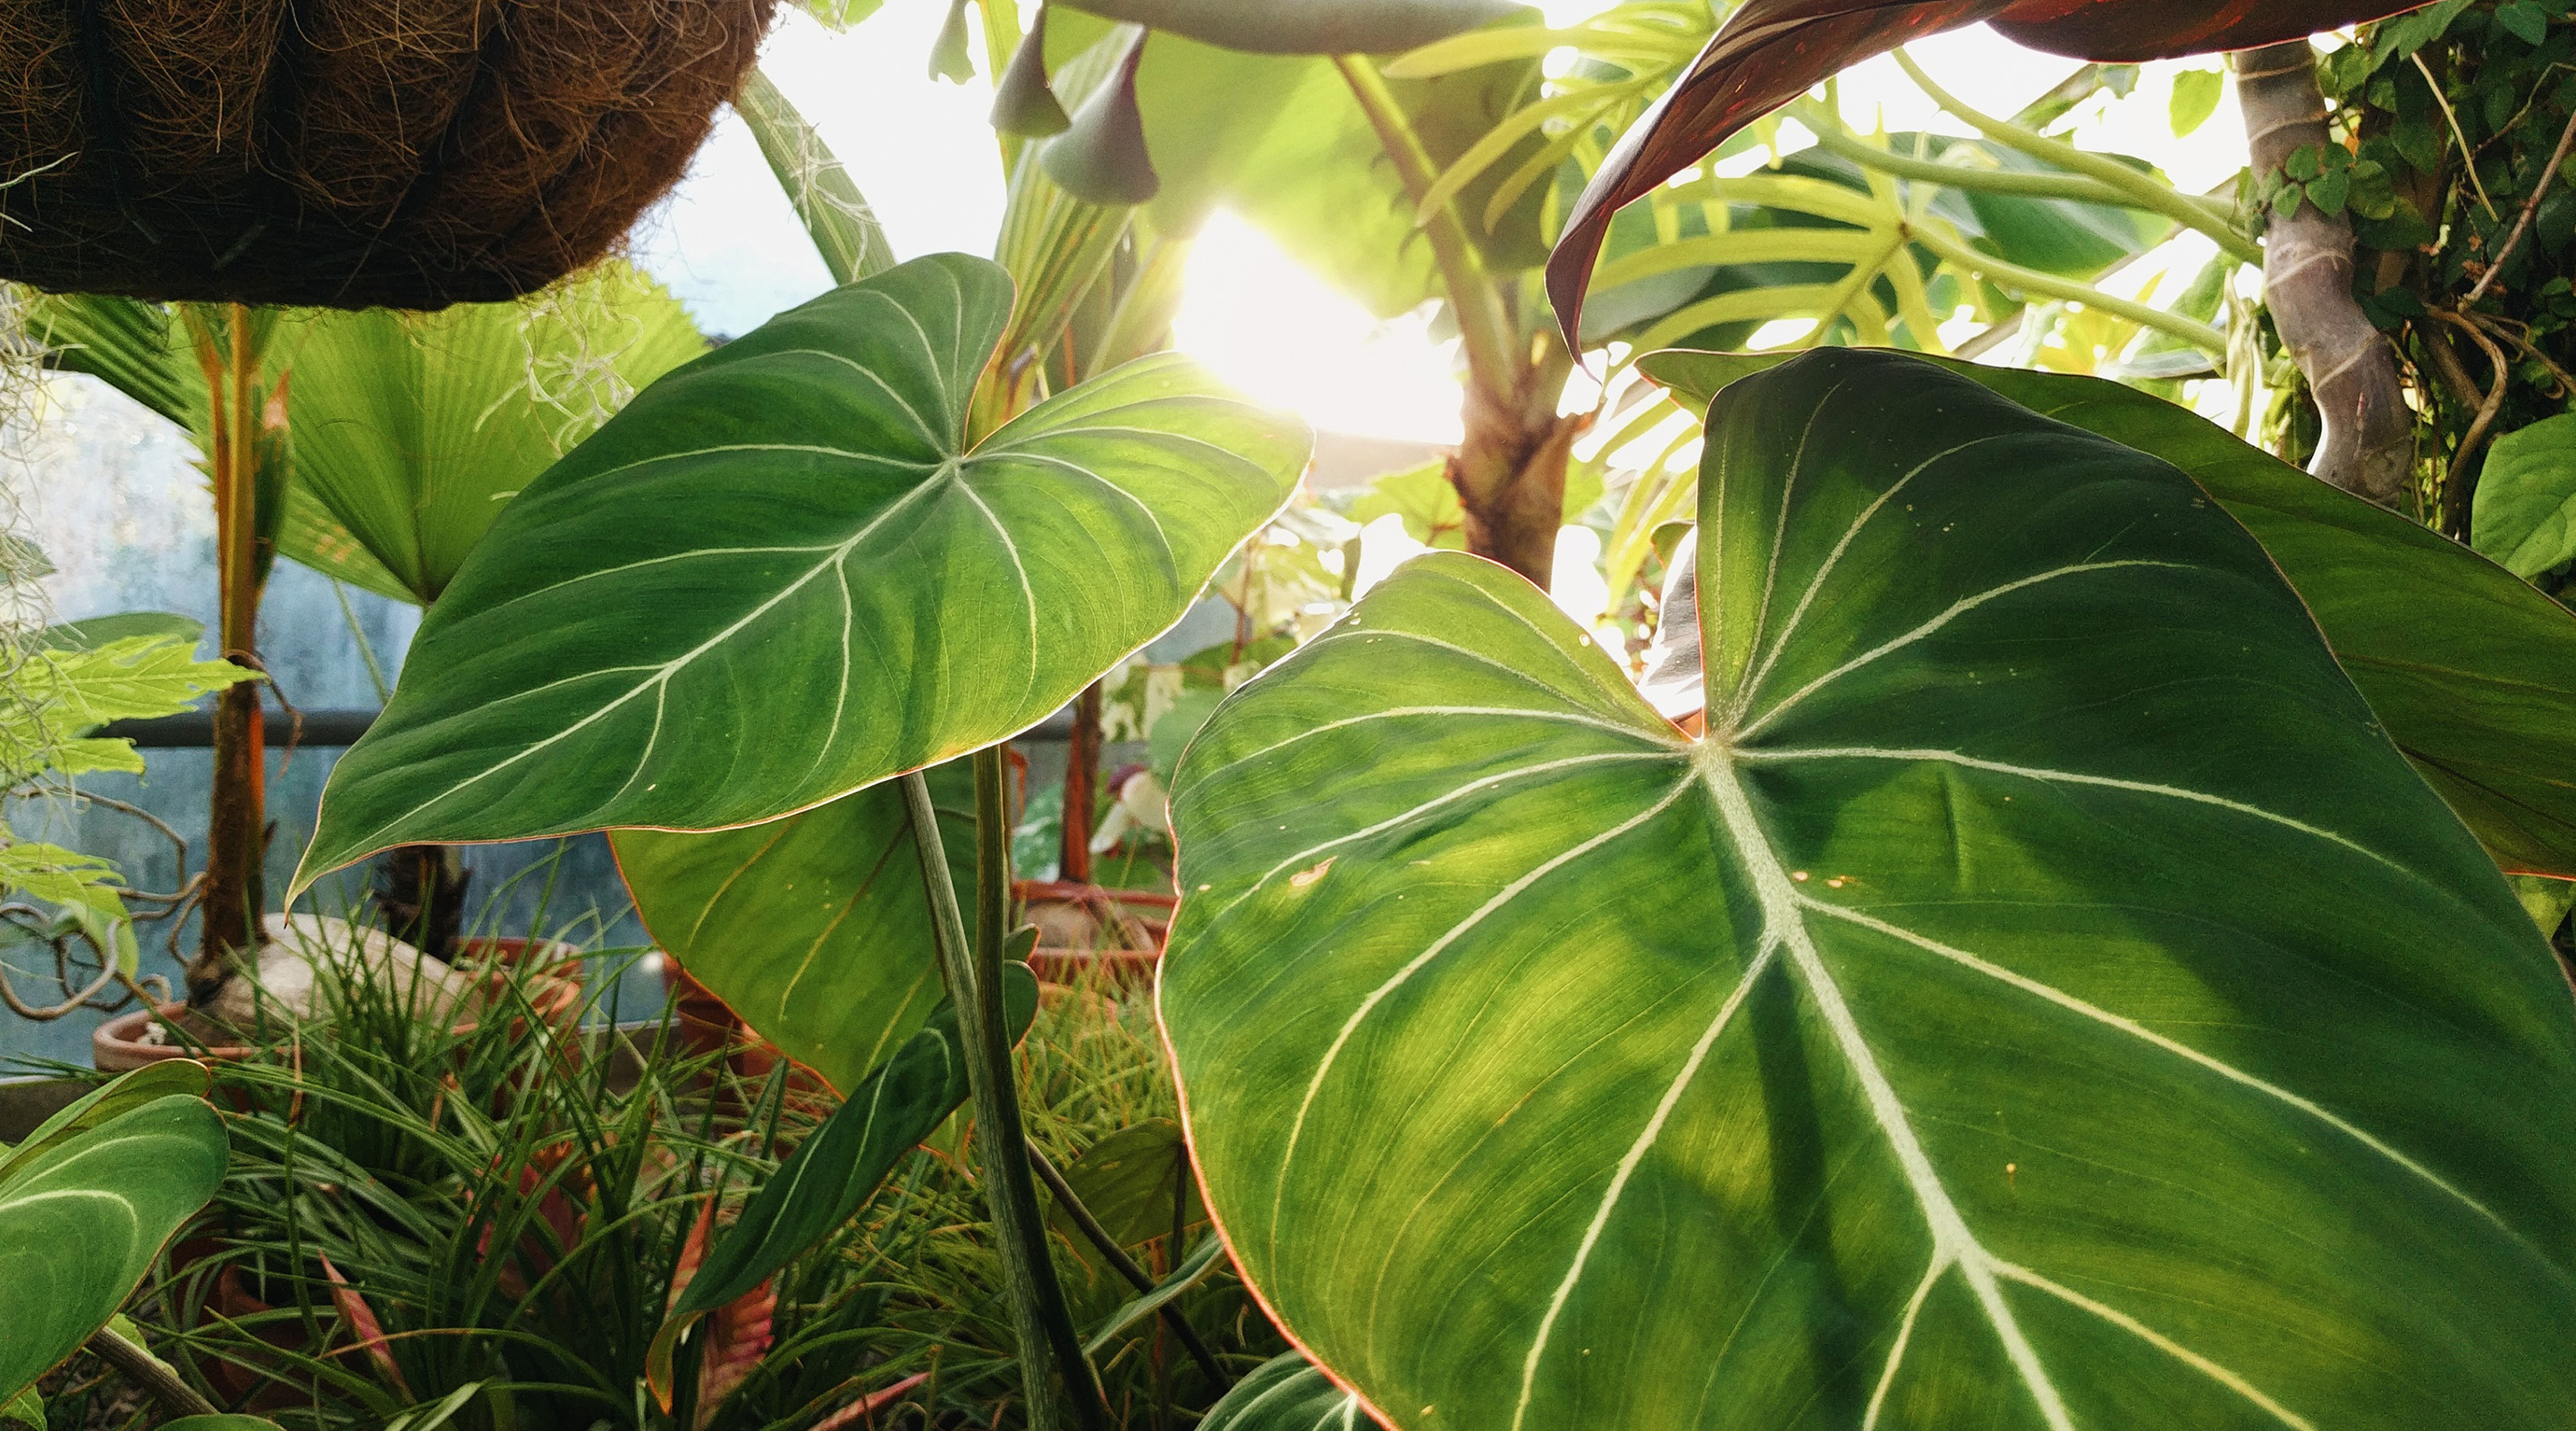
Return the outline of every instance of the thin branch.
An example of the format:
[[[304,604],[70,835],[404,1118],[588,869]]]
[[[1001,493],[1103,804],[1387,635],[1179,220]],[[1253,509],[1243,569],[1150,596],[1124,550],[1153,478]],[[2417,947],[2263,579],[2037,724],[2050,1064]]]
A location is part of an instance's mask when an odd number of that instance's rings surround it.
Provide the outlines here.
[[[180,1379],[172,1369],[151,1354],[148,1350],[104,1326],[87,1341],[87,1348],[153,1397],[173,1418],[218,1415],[220,1409]]]
[[[2169,202],[2146,205],[2132,187],[2118,187],[2084,174],[2047,174],[1980,168],[1902,155],[1876,147],[1843,129],[1812,103],[1802,106],[1799,114],[1824,150],[1866,167],[1909,181],[1938,184],[1962,190],[2024,197],[2068,200],[2156,213],[2207,237],[2232,256],[2249,263],[2260,261],[2260,251],[2203,199],[2166,189]]]
[[[2123,194],[2133,206],[2170,217],[2212,237],[2223,249],[2246,262],[2261,262],[2261,248],[2232,228],[2231,216],[2217,212],[2213,205],[2179,191],[2108,157],[2084,151],[2063,141],[2039,135],[1971,108],[1937,84],[1901,47],[1892,52],[1899,65],[1935,104],[1992,141],[2069,172],[2095,180]]]
[[[2440,84],[2418,50],[2409,56],[2425,80],[2436,103],[2446,118],[2456,143],[2460,146],[2464,170],[2482,206],[2491,220],[2499,217],[2493,203],[2476,171],[2474,147],[2469,143],[2456,113]]]
[[[2465,310],[2480,302],[2501,274],[2505,263],[2516,251],[2531,229],[2537,210],[2576,141],[2576,114],[2571,114],[2554,151],[2526,200],[2508,237],[2489,261],[2483,274],[2459,306]]]
[[[2003,286],[2085,305],[2175,337],[2225,361],[2227,336],[2214,327],[2072,281],[2003,261],[1974,249],[1930,226],[1912,230],[1909,237],[1946,261]]]
[[[2469,429],[2461,439],[2446,470],[2441,502],[2446,527],[2456,536],[2465,532],[2469,516],[2469,492],[2466,482],[2467,472],[2501,411],[2510,381],[2509,361],[2501,348],[2475,323],[2456,313],[2435,309],[2434,317],[2462,329],[2483,352],[2491,362],[2493,381]]]
[[[1144,1294],[1155,1290],[1156,1283],[1117,1243],[1033,1141],[1027,1141],[1032,1168],[1047,1185],[1065,1211],[1113,1269]],[[1231,1384],[1211,1350],[1175,1305],[1167,1301],[1156,1310],[1214,1386],[1221,1389]]]

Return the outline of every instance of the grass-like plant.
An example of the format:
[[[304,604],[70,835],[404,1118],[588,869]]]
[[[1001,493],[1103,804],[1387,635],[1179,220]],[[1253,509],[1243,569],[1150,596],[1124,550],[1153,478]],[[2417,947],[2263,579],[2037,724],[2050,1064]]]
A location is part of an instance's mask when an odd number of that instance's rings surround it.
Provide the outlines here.
[[[717,1316],[679,1361],[668,1411],[646,1389],[649,1352],[711,1240],[832,1106],[783,1074],[750,1083],[654,1026],[619,1033],[595,1016],[613,979],[595,978],[574,1008],[530,969],[490,967],[483,1014],[469,1024],[412,1017],[405,992],[358,975],[354,960],[322,970],[320,1015],[222,1076],[233,1165],[200,1231],[175,1254],[170,1278],[134,1310],[153,1347],[221,1403],[254,1409],[296,1431],[367,1427],[461,1396],[445,1424],[474,1431],[562,1427],[650,1431],[755,1431],[870,1424],[1020,1426],[1026,1413],[1002,1268],[985,1221],[970,1109],[900,1163],[858,1215]],[[1103,986],[1049,995],[1018,1053],[1034,1148],[1093,1204],[1137,1272],[1157,1283],[1209,1246],[1206,1222],[1165,1139],[1178,1110],[1143,1000]],[[1222,1390],[1168,1324],[1130,1307],[1137,1291],[1058,1203],[1049,1240],[1121,1425],[1143,1431],[1189,1426]],[[1171,1299],[1229,1381],[1282,1345],[1228,1269],[1217,1268]]]

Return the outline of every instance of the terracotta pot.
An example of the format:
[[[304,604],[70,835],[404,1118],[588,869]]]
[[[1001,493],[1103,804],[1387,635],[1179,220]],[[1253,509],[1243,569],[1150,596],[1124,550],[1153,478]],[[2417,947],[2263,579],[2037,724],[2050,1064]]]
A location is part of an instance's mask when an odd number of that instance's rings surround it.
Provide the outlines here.
[[[255,1056],[260,1050],[248,1045],[224,1045],[195,1049],[179,1043],[146,1043],[140,1036],[156,1019],[174,1020],[187,1011],[185,1003],[173,1002],[151,1010],[139,1010],[108,1020],[92,1032],[93,1066],[105,1073],[124,1073],[172,1058],[194,1058],[210,1062],[243,1061]],[[547,973],[526,976],[524,986],[537,1017],[558,1028],[569,1028],[578,1019],[583,1000],[578,980]],[[486,992],[496,996],[505,991],[513,975],[501,971],[484,975]],[[480,1014],[460,1018],[451,1027],[458,1034],[471,1033],[479,1024]],[[525,1017],[513,1016],[512,1037],[522,1036],[527,1028]]]
[[[758,1035],[715,994],[665,953],[661,965],[665,985],[674,997],[673,1028],[680,1045],[695,1056],[712,1060],[721,1057],[726,1068],[743,1084],[763,1084],[783,1061],[790,1066],[785,1097],[800,1108],[820,1116],[840,1100],[825,1080]]]
[[[105,1073],[122,1074],[170,1059],[198,1059],[209,1062],[239,1061],[251,1058],[259,1050],[249,1046],[230,1045],[193,1048],[177,1043],[146,1043],[140,1036],[157,1019],[175,1019],[188,1010],[184,1002],[173,1002],[154,1009],[138,1010],[106,1021],[92,1032],[93,1066]]]
[[[1144,988],[1152,984],[1178,897],[1149,891],[1103,889],[1096,886],[1058,881],[1021,881],[1013,889],[1031,920],[1041,928],[1040,943],[1029,958],[1032,971],[1043,981],[1063,984],[1093,978],[1120,988]],[[1091,939],[1077,941],[1073,936],[1078,927],[1096,931]]]
[[[472,964],[488,960],[509,967],[529,967],[531,971],[578,986],[584,982],[586,968],[582,952],[577,946],[561,940],[542,940],[519,937],[497,937],[460,940],[454,964]]]

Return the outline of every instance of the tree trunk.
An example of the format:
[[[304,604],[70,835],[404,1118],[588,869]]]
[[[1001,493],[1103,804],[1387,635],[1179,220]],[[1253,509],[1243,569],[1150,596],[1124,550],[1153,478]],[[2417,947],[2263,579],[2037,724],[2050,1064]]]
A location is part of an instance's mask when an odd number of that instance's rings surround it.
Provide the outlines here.
[[[1508,401],[1498,401],[1471,382],[1465,406],[1465,439],[1448,464],[1448,478],[1461,499],[1468,551],[1511,568],[1544,590],[1551,587],[1554,549],[1564,518],[1564,497],[1572,444],[1588,423],[1583,416],[1560,416],[1556,410],[1573,363],[1552,331],[1540,338],[1545,354],[1520,374],[1516,391]]]
[[[396,847],[377,858],[372,894],[389,934],[412,943],[419,951],[443,962],[452,963],[462,933],[465,895],[472,873],[463,868],[456,845],[416,844]]]
[[[1058,880],[1086,885],[1092,882],[1092,817],[1096,807],[1102,748],[1101,716],[1102,692],[1096,681],[1077,698],[1067,752],[1068,763],[1063,789]]]
[[[204,1007],[238,968],[254,961],[265,904],[265,761],[261,682],[241,682],[218,693],[213,715],[213,782],[205,870],[200,902],[200,949],[185,975],[191,1004]],[[282,411],[265,415],[249,311],[238,303],[225,308],[226,331],[219,341],[209,324],[191,324],[210,397],[209,472],[216,511],[220,634],[223,658],[261,670],[256,648],[256,621],[265,571],[258,523],[261,443],[267,416],[282,420]]]
[[[2324,432],[2308,471],[2323,480],[2385,506],[2399,506],[2412,491],[2415,444],[2412,414],[2404,399],[2393,347],[2371,323],[2353,294],[2354,238],[2347,216],[2326,214],[2304,200],[2288,218],[2271,212],[2266,235],[2265,300],[2281,340],[2311,387]],[[2238,87],[2255,173],[2277,172],[2294,152],[2331,143],[2323,98],[2315,80],[2315,51],[2305,39],[2238,53]]]

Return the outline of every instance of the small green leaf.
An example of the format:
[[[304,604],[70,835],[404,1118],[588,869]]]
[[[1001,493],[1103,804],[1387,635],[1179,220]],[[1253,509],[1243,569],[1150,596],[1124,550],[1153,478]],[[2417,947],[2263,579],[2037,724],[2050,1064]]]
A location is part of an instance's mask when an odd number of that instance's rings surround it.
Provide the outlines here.
[[[2474,494],[2471,527],[2472,547],[2528,580],[2576,559],[2576,414],[2559,414],[2505,434],[2494,442]]]
[[[1045,144],[1039,159],[1047,175],[1077,198],[1109,207],[1147,203],[1160,192],[1161,183],[1146,141],[1137,92],[1138,69],[1152,35],[1149,31],[1137,33],[1114,75],[1094,89],[1062,133]]]
[[[4,1404],[0,1404],[0,1422],[15,1422],[32,1428],[36,1431],[47,1431],[48,1422],[42,1401],[33,1385],[22,1389]]]
[[[968,11],[969,0],[951,0],[947,17],[935,41],[928,63],[928,76],[933,79],[945,79],[954,83],[963,84],[973,79],[975,74],[971,51]]]
[[[2545,40],[2549,21],[2549,10],[2535,0],[2512,0],[2496,9],[2495,18],[2505,29],[2529,45],[2538,46]]]
[[[1300,1353],[1291,1351],[1263,1364],[1239,1380],[1199,1423],[1198,1431],[1353,1431],[1372,1422],[1354,1393],[1341,1387]]]
[[[2176,73],[2169,109],[2171,131],[2177,137],[2185,137],[2197,131],[2216,111],[2224,95],[2225,82],[2223,74],[2215,70],[2193,69]]]
[[[2515,875],[2508,877],[2519,900],[2545,938],[2553,937],[2576,908],[2576,881],[2536,876]]]
[[[2348,168],[2331,168],[2327,172],[2306,185],[2306,194],[2321,212],[2331,217],[2342,213],[2352,186],[2351,174]]]
[[[2304,192],[2300,185],[2285,183],[2273,195],[2270,202],[2271,211],[2280,218],[2287,219],[2296,213]]]
[[[2303,182],[2315,179],[2324,171],[2323,153],[2327,146],[2311,145],[2292,151],[2284,160],[2282,170],[2289,178]]]

